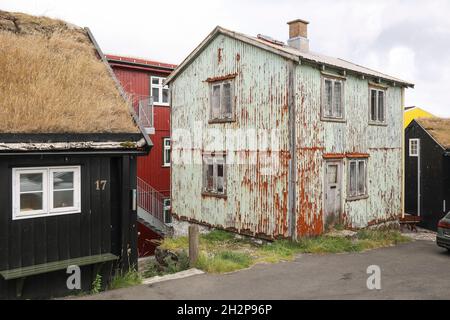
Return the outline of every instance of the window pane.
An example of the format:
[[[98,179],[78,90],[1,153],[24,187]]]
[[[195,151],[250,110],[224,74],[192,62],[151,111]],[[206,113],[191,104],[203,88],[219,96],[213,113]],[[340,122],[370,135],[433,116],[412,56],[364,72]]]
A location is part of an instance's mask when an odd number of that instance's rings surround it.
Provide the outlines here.
[[[170,139],[164,139],[164,143],[165,147],[169,147],[170,149]]]
[[[377,91],[375,90],[371,90],[371,119],[372,121],[376,121],[377,119],[377,108],[376,104],[377,96]]]
[[[21,173],[20,176],[20,192],[38,191],[42,191],[43,189],[43,174],[41,173]]]
[[[224,109],[223,112],[226,116],[231,116],[231,112],[232,112],[231,108],[232,104],[231,89],[231,84],[229,83],[225,83],[223,86],[223,100],[222,105]]]
[[[349,190],[350,196],[355,196],[356,194],[356,161],[355,163],[354,161],[350,163],[350,176],[349,178],[350,182],[350,186]]]
[[[218,164],[217,167],[217,173],[218,177],[223,177],[223,164]]]
[[[55,190],[62,189],[72,189],[74,186],[74,173],[72,172],[54,172],[53,177],[53,185]]]
[[[53,207],[56,208],[73,207],[74,205],[74,191],[70,190],[66,191],[54,191],[53,196]]]
[[[166,103],[170,102],[169,101],[169,90],[167,89],[163,89],[163,101],[161,102]]]
[[[333,184],[337,183],[337,165],[328,165],[327,172],[327,179],[329,184]]]
[[[152,93],[153,101],[155,102],[159,102],[159,89],[157,88],[152,88]]]
[[[159,80],[161,79],[157,78],[152,78],[152,84],[155,85],[159,85]]]
[[[334,87],[334,112],[333,116],[340,118],[342,117],[342,86],[341,82],[335,82]]]
[[[43,193],[41,192],[34,192],[36,193],[31,193],[21,194],[20,197],[20,211],[22,212],[26,211],[41,210],[43,209]]]
[[[324,100],[325,106],[324,104],[325,111],[324,109],[325,116],[330,117],[332,116],[332,81],[328,80],[325,80],[325,95]]]
[[[213,86],[212,99],[212,119],[219,118],[220,112],[220,85],[215,85],[217,86]]]
[[[166,149],[165,152],[165,160],[164,158],[165,164],[170,164],[170,159],[171,153],[170,149]]]
[[[384,121],[384,91],[378,91],[378,121]]]
[[[208,164],[207,171],[207,184],[206,186],[208,190],[213,190],[213,166],[212,164]]]
[[[364,195],[365,193],[365,162],[363,161],[359,161],[358,176],[358,194],[360,195]]]

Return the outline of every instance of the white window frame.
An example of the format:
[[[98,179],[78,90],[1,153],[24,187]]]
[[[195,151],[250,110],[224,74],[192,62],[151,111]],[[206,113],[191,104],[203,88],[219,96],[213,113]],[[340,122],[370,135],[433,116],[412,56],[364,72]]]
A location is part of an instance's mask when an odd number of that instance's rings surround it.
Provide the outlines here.
[[[345,79],[322,76],[322,82],[321,105],[321,119],[325,121],[336,121],[341,122],[345,121]],[[340,99],[341,113],[340,117],[334,114],[335,109],[334,105],[335,97],[335,83],[341,83],[341,95]],[[326,93],[326,81],[330,81],[332,85],[331,86],[332,91],[331,94],[332,105],[331,106],[332,115],[327,115],[326,109],[327,103],[326,105],[327,100]]]
[[[163,167],[170,167],[171,165],[170,160],[167,159],[167,151],[169,151],[170,153],[171,147],[171,139],[168,137],[164,138],[163,139]],[[169,145],[166,145],[166,141],[169,141]]]
[[[419,155],[419,148],[420,142],[419,144],[419,139],[409,139],[409,156],[412,157],[418,157]],[[412,153],[413,148],[412,145],[414,144],[412,143],[416,143],[415,154],[413,151]]]
[[[226,165],[226,154],[218,154],[203,154],[203,184],[202,189],[203,193],[224,196],[227,194],[226,189],[226,178],[227,174]],[[223,188],[222,192],[218,192],[218,165],[223,165]],[[211,190],[207,186],[207,182],[208,178],[207,174],[208,170],[208,165],[213,164],[213,186]]]
[[[163,102],[163,90],[167,90],[170,88],[166,85],[162,85],[166,78],[155,76],[151,76],[150,79],[150,94],[153,98],[153,103],[156,105],[165,106],[169,106],[170,104],[170,96],[168,91],[168,100],[167,102]],[[158,89],[158,97],[153,97],[153,90],[154,88]],[[154,78],[158,80],[158,84],[153,84],[153,83]]]
[[[17,220],[61,215],[79,213],[81,212],[81,166],[62,166],[60,167],[45,167],[23,168],[12,168],[12,187],[13,209],[12,216],[13,220]],[[43,206],[42,210],[37,210],[22,212],[20,210],[20,175],[28,173],[42,173],[43,195]],[[70,207],[58,208],[53,208],[53,195],[54,197],[53,174],[56,172],[74,172],[74,184],[73,188],[74,198],[74,206]]]
[[[217,81],[210,83],[210,114],[209,118],[211,122],[218,121],[223,121],[225,122],[230,121],[234,121],[234,116],[233,118],[235,108],[234,103],[234,79],[230,79],[222,81]],[[213,104],[214,102],[213,97],[213,93],[214,87],[218,87],[216,86],[220,86],[219,105],[219,113],[218,117],[214,117],[213,112]],[[224,94],[224,85],[229,83],[230,87],[230,100],[231,98],[230,105],[231,109],[229,113],[226,112],[225,107],[223,96]]]
[[[387,90],[374,87],[370,87],[369,90],[369,124],[378,125],[385,125],[386,123],[386,118],[387,112],[386,108],[387,102],[386,103],[387,94]],[[383,120],[381,121],[378,119],[379,115],[379,93],[382,92],[383,94]],[[372,92],[375,91],[376,93],[376,100],[375,104],[376,110],[375,109],[376,119],[372,119]]]
[[[352,158],[348,160],[348,166],[347,199],[350,200],[354,200],[363,199],[368,197],[368,167],[367,169],[368,158]],[[356,169],[355,173],[356,177],[356,191],[354,194],[351,189],[351,166],[352,162],[356,164]],[[359,192],[359,178],[360,174],[359,165],[361,162],[364,163],[364,188],[363,192]]]

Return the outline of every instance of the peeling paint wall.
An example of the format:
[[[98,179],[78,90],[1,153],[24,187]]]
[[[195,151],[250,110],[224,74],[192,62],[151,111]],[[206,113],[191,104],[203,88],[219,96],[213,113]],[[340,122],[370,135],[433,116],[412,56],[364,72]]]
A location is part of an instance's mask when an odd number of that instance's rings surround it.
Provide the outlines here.
[[[172,151],[172,212],[178,217],[254,235],[269,235],[275,237],[288,237],[288,185],[287,181],[289,154],[288,137],[287,78],[287,66],[284,58],[222,35],[217,37],[176,80],[172,85],[172,130],[173,134]],[[227,161],[232,157],[240,163],[227,165],[227,200],[209,196],[202,196],[202,152],[223,151],[227,149],[227,145],[237,145],[236,151],[227,153]],[[209,114],[209,84],[206,79],[221,77],[235,73],[235,113],[236,121],[232,123],[208,124]],[[278,129],[274,143],[279,146],[279,151],[252,146],[243,141],[246,129]],[[197,135],[202,135],[201,143],[186,149],[186,143],[176,138],[175,131],[180,128],[185,128]],[[279,165],[275,172],[265,173],[265,161],[267,155],[279,159]],[[207,129],[215,129],[224,137],[224,141],[216,141],[208,134]],[[258,145],[262,144],[265,137],[260,132],[256,131]],[[194,164],[180,164],[177,159],[192,159]],[[234,134],[226,134],[233,130]]]
[[[320,119],[321,103],[321,82],[322,74],[318,67],[303,65],[297,67],[296,81],[297,93],[296,111],[297,157],[297,236],[319,234],[323,231],[324,199],[324,182],[325,162],[322,154],[336,154],[357,153],[368,154],[367,175],[368,198],[353,201],[347,200],[348,159],[342,159],[342,202],[344,222],[350,227],[359,228],[374,223],[396,218],[401,212],[401,128],[402,122],[401,87],[389,87],[386,94],[386,126],[369,125],[369,82],[352,75],[345,77],[344,93],[345,123],[326,121]]]
[[[253,235],[271,237],[289,237],[288,187],[289,153],[288,63],[285,58],[220,34],[196,58],[171,84],[172,104],[172,133],[181,128],[200,136],[199,143],[192,145],[173,134],[172,157],[172,212],[182,220],[190,220]],[[321,90],[321,70],[317,67],[302,64],[296,66],[294,84],[295,89],[296,173],[296,183],[295,204],[297,237],[320,234],[324,229],[323,213],[324,177],[325,162],[323,156],[328,153],[368,153],[368,198],[355,201],[347,201],[347,160],[343,158],[342,205],[344,221],[353,228],[363,227],[378,221],[389,220],[401,212],[401,138],[402,130],[401,87],[392,87],[387,90],[387,126],[369,126],[369,81],[347,74],[344,91],[346,122],[340,123],[320,120]],[[275,142],[279,147],[279,151],[250,148],[242,145],[234,152],[227,154],[227,158],[238,157],[245,163],[228,165],[226,171],[227,199],[202,195],[202,152],[225,151],[228,144],[242,143],[242,137],[237,130],[234,138],[226,134],[229,129],[235,130],[260,129],[278,129]],[[235,123],[209,124],[209,79],[224,77],[235,74]],[[279,159],[279,167],[269,175],[264,174],[264,158],[268,155]],[[210,129],[215,129],[224,139],[218,141],[206,133]],[[179,159],[188,159],[195,163],[180,163]],[[247,162],[255,160],[253,164]]]

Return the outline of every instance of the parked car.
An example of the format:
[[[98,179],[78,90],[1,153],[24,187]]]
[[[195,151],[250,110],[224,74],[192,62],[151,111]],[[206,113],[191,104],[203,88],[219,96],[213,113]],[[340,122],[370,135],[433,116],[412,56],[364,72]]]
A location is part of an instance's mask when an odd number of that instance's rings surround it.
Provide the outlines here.
[[[438,246],[445,248],[449,251],[450,251],[450,211],[443,219],[439,221],[438,226],[438,230],[436,240]]]

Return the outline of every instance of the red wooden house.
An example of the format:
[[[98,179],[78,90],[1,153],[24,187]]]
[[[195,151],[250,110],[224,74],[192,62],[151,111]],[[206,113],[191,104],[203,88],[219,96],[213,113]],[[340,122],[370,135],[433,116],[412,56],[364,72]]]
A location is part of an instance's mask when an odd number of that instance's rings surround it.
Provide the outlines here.
[[[169,89],[162,84],[165,79],[174,69],[176,65],[135,58],[112,55],[106,55],[110,65],[130,98],[141,123],[150,135],[154,145],[148,156],[138,158],[137,168],[138,184],[139,246],[139,256],[153,255],[154,248],[153,239],[161,238],[168,231],[167,224],[172,221],[169,214],[170,200],[170,118]]]

